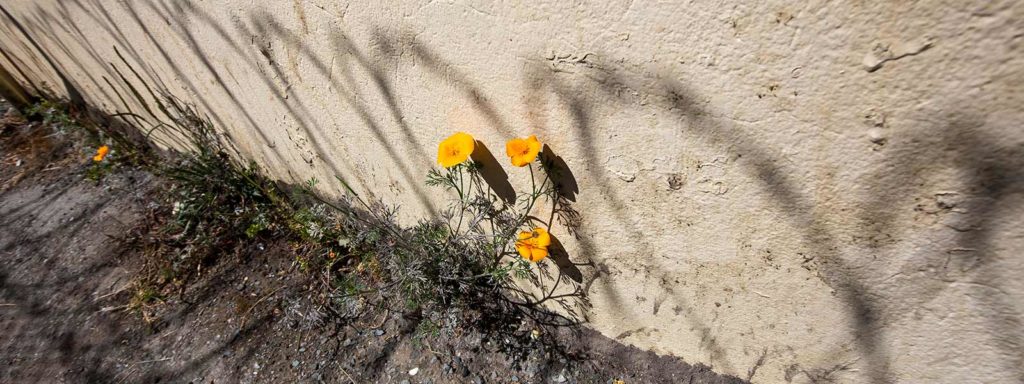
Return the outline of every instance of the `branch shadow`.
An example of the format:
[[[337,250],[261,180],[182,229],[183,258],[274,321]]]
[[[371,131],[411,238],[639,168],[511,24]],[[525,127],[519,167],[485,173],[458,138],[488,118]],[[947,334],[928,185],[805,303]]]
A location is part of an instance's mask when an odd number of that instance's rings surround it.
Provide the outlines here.
[[[627,105],[632,102],[627,95],[640,95],[659,102],[688,124],[679,124],[681,129],[715,147],[723,149],[745,160],[739,163],[753,179],[771,196],[779,211],[784,212],[795,228],[807,228],[803,234],[805,243],[811,245],[824,279],[850,308],[850,316],[856,328],[856,340],[861,354],[871,369],[869,376],[874,383],[893,382],[889,345],[883,337],[885,318],[905,313],[906,308],[885,308],[887,300],[879,300],[880,291],[873,287],[877,281],[859,266],[850,265],[841,258],[837,241],[825,224],[826,219],[816,214],[814,204],[801,190],[770,150],[749,141],[743,131],[726,122],[712,118],[713,114],[697,104],[698,97],[681,84],[670,80],[655,81],[649,88],[637,87],[630,84],[652,83],[647,79],[630,79],[615,71],[602,70],[592,74],[604,94]],[[971,175],[964,183],[987,204],[971,211],[978,228],[987,228],[960,233],[955,243],[966,249],[994,250],[986,222],[995,217],[993,209],[999,201],[1024,188],[1020,159],[1024,158],[1024,150],[1016,148],[993,155],[992,150],[999,147],[995,141],[959,127],[963,124],[955,121],[939,131],[945,133],[939,140],[948,148],[944,151],[908,151],[888,162],[893,166],[878,168],[908,192],[916,188],[916,183],[905,183],[925,164],[950,161],[966,175]],[[1016,363],[1022,362],[1021,353],[1006,347],[1021,344],[1020,317],[1000,295],[982,295],[995,301],[986,307],[999,314],[989,325],[993,326],[992,334],[1010,338],[1002,347],[1007,356],[1017,356]],[[861,214],[861,219],[874,225],[877,232],[893,231],[895,211],[891,201],[874,199]],[[917,306],[940,294],[941,289],[924,293],[916,291],[910,300]],[[572,101],[569,108],[580,121],[587,120],[585,106],[579,101]],[[612,195],[611,207],[620,213],[624,206],[615,202],[619,199]],[[591,152],[589,135],[583,135],[584,152]],[[911,260],[906,263],[907,268],[919,268],[921,260]],[[925,136],[908,138],[910,142],[926,141]],[[990,283],[1000,280],[997,276],[989,276],[983,279]],[[934,136],[935,130],[921,130],[922,134]],[[1008,370],[1024,373],[1018,364]],[[877,188],[886,188],[895,184],[878,183]],[[625,223],[624,214],[617,213],[620,222]],[[931,153],[936,157],[920,156],[921,152]],[[644,241],[634,233],[631,238],[637,241]],[[947,156],[951,149],[957,156]],[[731,138],[727,143],[718,138]],[[1007,164],[1006,159],[1016,159]]]

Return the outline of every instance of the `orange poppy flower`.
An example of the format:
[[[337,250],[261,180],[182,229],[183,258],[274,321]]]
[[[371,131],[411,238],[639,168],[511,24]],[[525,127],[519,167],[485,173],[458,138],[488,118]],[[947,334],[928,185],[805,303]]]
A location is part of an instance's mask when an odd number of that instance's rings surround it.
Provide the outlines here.
[[[529,164],[536,159],[541,149],[541,144],[534,134],[525,139],[516,138],[508,141],[506,145],[506,150],[507,154],[511,159],[512,165],[519,167],[523,167]]]
[[[94,162],[99,162],[103,160],[107,155],[109,152],[109,147],[105,145],[98,147],[96,155],[92,158]]]
[[[524,231],[519,233],[517,241],[515,245],[517,250],[522,257],[532,262],[538,262],[543,259],[548,255],[548,247],[551,242],[550,234],[543,228],[538,227],[530,231]]]
[[[438,161],[444,168],[449,168],[462,163],[467,160],[474,150],[475,146],[475,140],[471,135],[461,132],[457,132],[440,143],[438,153]]]

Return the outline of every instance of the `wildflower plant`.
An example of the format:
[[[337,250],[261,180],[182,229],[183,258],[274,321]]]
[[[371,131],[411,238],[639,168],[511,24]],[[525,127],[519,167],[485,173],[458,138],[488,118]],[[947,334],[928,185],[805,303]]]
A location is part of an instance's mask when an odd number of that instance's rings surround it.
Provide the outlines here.
[[[110,150],[109,146],[105,145],[101,145],[97,150],[96,155],[92,158],[94,162],[98,163],[103,161],[105,157],[109,154]]]
[[[529,169],[530,189],[520,193],[513,202],[504,202],[487,183],[481,173],[484,165],[467,156],[448,156],[450,142],[454,140],[465,143],[472,136],[459,132],[439,144],[439,162],[443,168],[430,170],[426,184],[442,188],[455,198],[440,215],[446,230],[445,248],[462,250],[451,255],[469,259],[469,263],[479,264],[484,273],[467,277],[488,279],[490,283],[521,299],[531,296],[515,286],[515,280],[529,279],[537,282],[538,276],[533,274],[530,263],[543,263],[548,256],[552,240],[550,233],[553,215],[546,221],[532,215],[541,202],[547,202],[554,209],[557,200],[555,187],[549,175],[549,167],[539,161],[542,145],[535,136],[507,141],[506,153],[512,166]],[[521,304],[533,305],[545,301],[549,295],[535,301],[524,300]]]
[[[92,163],[86,171],[86,178],[93,181],[98,181],[111,170],[112,164],[107,158],[111,151],[109,145],[102,145],[97,148],[95,155],[91,158]]]
[[[554,295],[558,279],[548,290],[540,284],[542,275],[550,276],[549,248],[556,242],[549,232],[551,220],[545,222],[531,214],[546,201],[555,205],[555,186],[540,158],[540,142],[535,137],[524,139],[525,151],[509,153],[510,162],[521,164],[531,175],[530,187],[510,202],[500,198],[483,177],[484,164],[473,159],[473,152],[484,147],[468,134],[459,132],[441,142],[438,147],[438,167],[428,172],[426,183],[445,191],[450,198],[448,206],[440,212],[438,218],[422,220],[411,226],[399,225],[397,207],[364,199],[342,179],[338,179],[346,194],[339,200],[324,200],[311,191],[319,184],[314,178],[305,186],[306,194],[337,213],[326,226],[338,228],[332,234],[324,235],[321,242],[336,250],[325,254],[324,275],[335,289],[328,297],[335,301],[334,310],[343,317],[356,317],[357,308],[368,302],[384,303],[390,311],[413,312],[429,324],[423,327],[444,333],[451,332],[466,320],[451,314],[466,310],[480,314],[474,322],[487,327],[503,324],[500,333],[509,331],[507,323],[544,320],[546,324],[571,324],[575,321],[547,311],[542,304],[550,300],[579,294]],[[530,326],[509,335],[529,339]],[[533,282],[538,289],[521,287],[523,282]],[[566,310],[573,312],[569,305],[556,300]]]

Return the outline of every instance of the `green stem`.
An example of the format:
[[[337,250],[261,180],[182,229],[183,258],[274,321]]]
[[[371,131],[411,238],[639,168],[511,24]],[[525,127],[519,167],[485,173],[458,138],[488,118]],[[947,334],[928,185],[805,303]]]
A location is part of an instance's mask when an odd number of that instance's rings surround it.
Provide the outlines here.
[[[530,212],[539,198],[542,194],[541,192],[549,179],[547,174],[545,171],[545,177],[540,185],[541,190],[539,190],[535,180],[535,175],[531,162],[528,166],[530,170],[531,180],[531,193],[525,210],[522,214],[516,221],[514,225],[509,228],[499,239],[503,244],[507,244],[512,238],[516,230],[526,223],[530,216]],[[502,255],[500,253],[494,261],[495,266],[498,262],[499,264]]]
[[[455,229],[455,233],[451,234],[455,237],[460,230],[461,232],[461,226],[466,213],[466,204],[467,206],[466,198],[460,190],[460,201],[459,218],[458,223]],[[460,187],[464,186],[463,185],[463,171],[460,167],[459,171]],[[470,176],[469,186],[467,189],[468,193],[472,191],[473,178]]]

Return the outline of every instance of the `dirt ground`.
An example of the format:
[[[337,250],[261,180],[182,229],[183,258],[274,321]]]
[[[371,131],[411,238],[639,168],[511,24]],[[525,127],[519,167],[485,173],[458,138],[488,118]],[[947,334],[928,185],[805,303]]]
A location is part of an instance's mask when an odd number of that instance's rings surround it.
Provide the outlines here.
[[[295,271],[293,249],[284,241],[253,242],[239,250],[227,251],[179,292],[142,311],[129,309],[135,279],[142,265],[140,250],[133,238],[153,229],[154,215],[160,214],[160,192],[167,183],[142,169],[123,167],[95,182],[86,178],[90,152],[47,134],[45,127],[6,119],[0,142],[3,165],[0,171],[0,382],[9,383],[472,383],[612,383],[619,378],[627,383],[742,383],[740,379],[718,375],[707,368],[626,346],[584,327],[547,335],[559,348],[535,341],[502,339],[469,327],[456,337],[421,336],[414,331],[420,323],[415,314],[381,313],[348,322],[337,322],[311,305],[318,294],[308,276]]]

